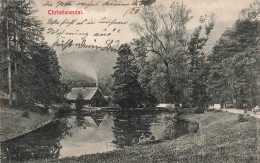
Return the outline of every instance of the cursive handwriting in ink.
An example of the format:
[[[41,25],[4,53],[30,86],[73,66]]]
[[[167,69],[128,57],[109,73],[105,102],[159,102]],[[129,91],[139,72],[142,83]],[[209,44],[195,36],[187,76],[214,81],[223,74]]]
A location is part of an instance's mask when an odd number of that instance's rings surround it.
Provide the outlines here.
[[[70,39],[65,42],[63,40],[60,44],[59,40],[59,38],[57,41],[53,43],[53,47],[61,47],[62,49],[62,51],[66,49],[67,48],[71,47],[73,44],[73,40]]]
[[[83,2],[77,3],[77,6],[83,6],[84,8],[85,9],[89,7],[98,6],[98,4],[101,2],[99,1],[95,3],[94,4],[92,0],[91,2],[85,3],[87,2]]]
[[[57,3],[56,8],[60,6],[62,7],[71,6],[74,1],[69,0],[65,2],[59,1]]]
[[[61,25],[66,24],[67,26],[65,27],[67,27],[74,24],[77,20],[78,19],[72,19],[70,22],[67,18],[65,19],[61,22],[59,26],[63,26]]]

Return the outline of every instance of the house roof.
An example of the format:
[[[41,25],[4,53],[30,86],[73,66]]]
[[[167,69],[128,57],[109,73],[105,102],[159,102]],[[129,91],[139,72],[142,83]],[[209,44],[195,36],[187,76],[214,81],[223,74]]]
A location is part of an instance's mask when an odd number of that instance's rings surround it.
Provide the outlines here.
[[[97,91],[99,90],[98,87],[74,87],[76,88],[72,88],[72,90],[67,94],[66,99],[69,100],[77,100],[78,95],[81,94],[83,95],[83,99],[86,100],[91,100],[91,99],[94,95],[96,92]]]

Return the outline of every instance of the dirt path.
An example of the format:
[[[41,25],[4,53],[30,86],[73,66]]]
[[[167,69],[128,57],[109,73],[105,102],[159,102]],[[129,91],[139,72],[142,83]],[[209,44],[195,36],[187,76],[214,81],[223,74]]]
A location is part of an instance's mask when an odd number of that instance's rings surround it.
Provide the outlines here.
[[[244,110],[238,109],[223,109],[221,110],[225,111],[238,114],[244,114]],[[248,113],[249,115],[257,118],[260,119],[260,112],[257,112],[255,115],[252,111],[248,111]]]

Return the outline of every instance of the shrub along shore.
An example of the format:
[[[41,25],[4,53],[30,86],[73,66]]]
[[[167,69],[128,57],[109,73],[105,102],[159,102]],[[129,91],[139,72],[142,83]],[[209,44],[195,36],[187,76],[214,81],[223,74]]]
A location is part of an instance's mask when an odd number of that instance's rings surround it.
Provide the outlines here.
[[[145,145],[138,145],[109,152],[89,155],[83,155],[79,157],[69,157],[56,160],[38,160],[41,162],[64,162],[68,163],[77,162],[116,162],[120,163],[125,162],[193,162],[253,162],[257,162],[257,142],[258,138],[257,131],[257,123],[260,123],[259,121],[253,117],[243,117],[246,119],[241,122],[239,115],[226,112],[208,112],[204,114],[196,114],[182,115],[182,117],[192,122],[199,122],[199,129],[197,133],[191,133],[175,139],[166,140],[158,143]],[[169,125],[170,127],[174,125]]]

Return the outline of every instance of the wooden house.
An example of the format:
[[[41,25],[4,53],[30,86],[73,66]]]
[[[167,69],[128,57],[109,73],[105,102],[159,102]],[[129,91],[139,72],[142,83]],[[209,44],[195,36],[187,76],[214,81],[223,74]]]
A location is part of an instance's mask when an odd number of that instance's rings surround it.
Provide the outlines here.
[[[83,104],[84,106],[91,107],[101,107],[106,105],[106,103],[105,99],[100,90],[98,87],[74,87],[76,88],[72,88],[72,89],[65,97],[67,102],[71,104],[75,104],[79,97],[80,96],[82,96]]]

